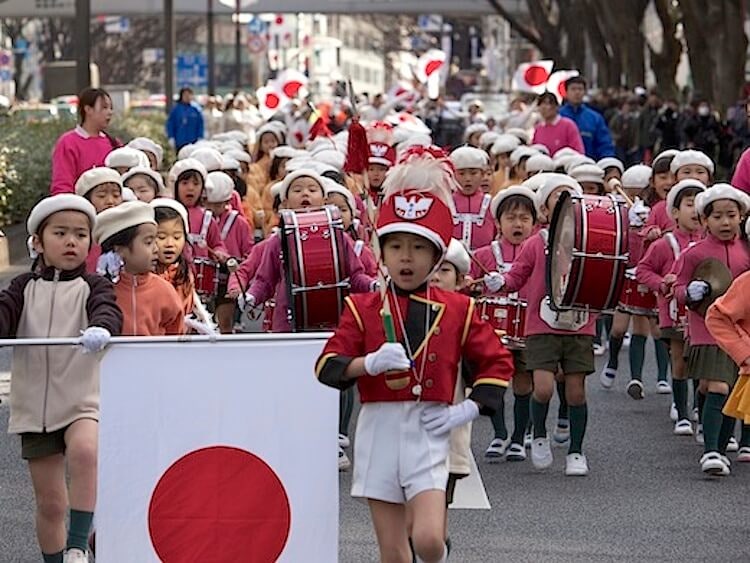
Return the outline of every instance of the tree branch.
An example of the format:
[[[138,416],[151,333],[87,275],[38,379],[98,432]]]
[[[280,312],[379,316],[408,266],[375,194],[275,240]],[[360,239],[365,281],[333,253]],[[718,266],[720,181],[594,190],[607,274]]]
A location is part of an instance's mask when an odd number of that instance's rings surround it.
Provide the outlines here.
[[[544,46],[537,32],[533,29],[525,25],[517,18],[502,6],[499,0],[488,0],[489,3],[500,17],[507,21],[513,30],[535,46],[544,52],[545,50]]]

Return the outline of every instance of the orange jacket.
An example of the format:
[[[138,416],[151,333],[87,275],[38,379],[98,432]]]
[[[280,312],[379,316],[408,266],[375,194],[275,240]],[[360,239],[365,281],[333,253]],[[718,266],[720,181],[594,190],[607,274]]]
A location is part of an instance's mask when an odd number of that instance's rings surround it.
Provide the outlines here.
[[[117,303],[123,314],[122,336],[152,336],[177,335],[185,333],[183,305],[174,288],[168,281],[153,273],[140,274],[135,276],[122,271],[120,275],[120,279],[115,285],[115,292]]]

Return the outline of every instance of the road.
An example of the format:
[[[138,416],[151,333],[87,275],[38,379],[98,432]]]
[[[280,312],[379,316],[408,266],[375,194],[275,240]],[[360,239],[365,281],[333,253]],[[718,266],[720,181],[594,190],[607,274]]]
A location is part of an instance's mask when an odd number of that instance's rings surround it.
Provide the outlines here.
[[[697,465],[702,449],[690,438],[672,436],[668,412],[670,397],[654,394],[654,366],[646,363],[646,399],[637,404],[624,393],[625,377],[619,376],[613,391],[602,390],[596,377],[589,378],[589,428],[584,445],[592,471],[587,478],[570,478],[563,475],[565,449],[555,448],[555,463],[549,471],[539,473],[529,463],[488,465],[480,459],[492,431],[488,420],[481,420],[474,426],[473,447],[493,510],[450,510],[450,529],[454,550],[451,560],[464,563],[543,561],[560,562],[659,561],[750,561],[749,522],[745,504],[750,488],[750,465],[743,467],[734,464],[732,476],[721,480],[704,478]],[[38,561],[33,524],[33,502],[25,466],[20,459],[18,438],[6,436],[8,408],[0,405],[0,532],[0,560],[10,563]],[[377,561],[376,546],[366,505],[349,498],[350,472],[341,474],[340,562],[355,563]],[[0,365],[7,365],[8,352],[1,350]],[[621,354],[625,366],[628,350]]]

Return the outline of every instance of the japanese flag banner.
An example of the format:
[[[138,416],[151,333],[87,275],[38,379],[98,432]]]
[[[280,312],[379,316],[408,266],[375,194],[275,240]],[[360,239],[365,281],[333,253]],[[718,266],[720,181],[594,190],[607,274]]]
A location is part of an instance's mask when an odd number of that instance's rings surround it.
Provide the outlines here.
[[[256,90],[256,98],[258,99],[259,109],[263,118],[267,120],[279,111],[283,111],[290,100],[281,90],[277,88],[275,82],[270,82],[265,86],[261,87]]]
[[[547,81],[554,66],[554,61],[550,60],[541,60],[537,61],[520,64],[514,74],[512,81],[512,90],[520,92],[526,92],[538,94],[542,94],[545,90]]]
[[[565,84],[567,80],[576,76],[579,76],[579,71],[575,70],[557,70],[550,75],[546,85],[546,90],[555,94],[560,104],[566,98],[566,88]]]
[[[113,344],[101,364],[101,406],[97,516],[97,560],[107,563],[214,561],[239,561],[251,563],[314,561],[338,561],[338,508],[337,432],[338,392],[318,383],[312,370],[325,341],[317,339],[281,339],[277,340],[141,344]]]
[[[432,79],[433,81],[440,76],[441,70],[446,63],[447,54],[444,51],[436,49],[431,49],[422,55],[418,60],[415,72],[416,77],[421,83],[430,85]]]

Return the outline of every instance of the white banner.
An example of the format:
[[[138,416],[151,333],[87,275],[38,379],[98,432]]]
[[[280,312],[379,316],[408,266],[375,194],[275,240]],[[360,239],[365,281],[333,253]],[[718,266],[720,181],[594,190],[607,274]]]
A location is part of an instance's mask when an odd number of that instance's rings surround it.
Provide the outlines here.
[[[282,341],[111,345],[102,362],[98,500],[96,520],[97,534],[97,560],[105,563],[167,561],[338,561],[337,392],[318,383],[312,371],[324,341]]]

